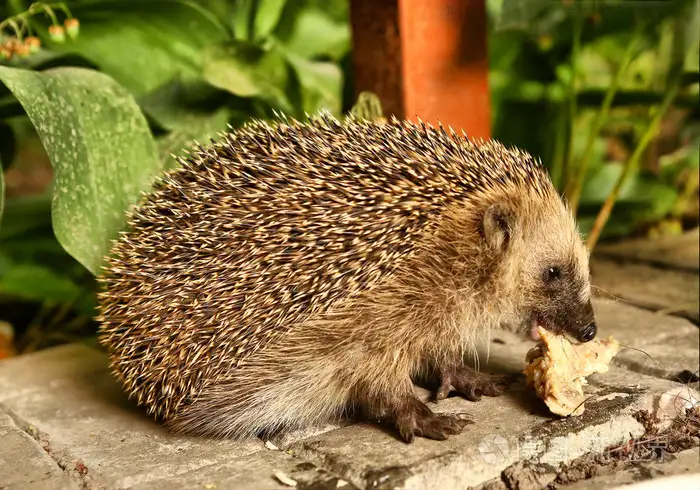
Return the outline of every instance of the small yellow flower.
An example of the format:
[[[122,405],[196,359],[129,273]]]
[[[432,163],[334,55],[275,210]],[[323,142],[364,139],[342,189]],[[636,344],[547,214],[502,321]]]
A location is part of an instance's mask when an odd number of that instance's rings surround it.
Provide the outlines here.
[[[25,37],[24,43],[28,48],[30,53],[33,54],[39,51],[39,50],[41,46],[41,42],[39,38],[35,36],[30,36],[26,38]]]
[[[80,24],[77,18],[69,18],[64,22],[66,32],[71,39],[75,39],[78,36]]]
[[[60,44],[65,42],[66,37],[64,29],[61,25],[51,25],[48,30],[49,35],[52,41],[56,43]]]
[[[20,58],[24,58],[30,55],[31,54],[30,49],[30,47],[25,43],[17,43],[14,49],[14,51]]]

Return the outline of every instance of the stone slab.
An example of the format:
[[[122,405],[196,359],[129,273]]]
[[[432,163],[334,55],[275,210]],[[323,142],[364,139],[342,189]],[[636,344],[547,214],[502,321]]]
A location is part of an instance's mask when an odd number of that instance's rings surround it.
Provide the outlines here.
[[[629,485],[652,479],[656,480],[656,489],[672,488],[676,490],[691,489],[695,490],[700,488],[700,448],[692,448],[673,455],[666,455],[661,461],[649,462],[641,461],[624,470],[607,475],[603,475],[580,481],[566,486],[566,490],[599,490],[603,488],[611,488],[624,485]],[[676,477],[681,475],[686,476],[683,480],[685,486],[670,485],[671,481],[665,479],[670,476]]]
[[[131,487],[132,490],[175,490],[197,488],[249,490],[290,490],[292,484],[299,488],[314,489],[331,489],[356,490],[354,486],[348,482],[338,478],[310,463],[299,460],[282,451],[264,450],[253,454],[224,463],[204,467],[189,473],[141,484]]]
[[[152,421],[129,403],[107,371],[106,358],[101,352],[77,345],[67,345],[0,362],[0,407],[13,417],[16,424],[25,432],[33,435],[58,463],[70,469],[79,468],[83,482],[92,486],[112,488],[125,488],[152,480],[175,476],[251,454],[263,448],[263,443],[258,439],[237,443],[230,441],[215,441],[190,437],[174,436]]]
[[[587,410],[582,416],[564,419],[550,415],[541,401],[521,383],[513,384],[506,394],[498,398],[485,398],[475,404],[455,396],[430,407],[437,412],[463,413],[469,415],[476,421],[461,434],[444,441],[433,441],[421,438],[409,445],[377,427],[365,424],[356,424],[291,443],[288,448],[295,455],[324,467],[360,488],[386,489],[467,488],[498,477],[503,469],[519,461],[530,461],[554,466],[568,462],[588,452],[598,452],[609,446],[643,434],[644,428],[632,415],[639,410],[658,411],[659,394],[684,386],[677,383],[636,373],[613,366],[608,374],[589,377]],[[518,372],[530,343],[492,345],[490,361],[481,365],[487,370]]]
[[[700,228],[696,228],[679,236],[667,236],[654,239],[643,239],[627,240],[609,244],[599,244],[595,250],[595,254],[600,257],[612,257],[649,263],[664,267],[672,267],[697,271],[700,270],[700,254],[697,250],[700,246]]]
[[[33,438],[18,428],[9,416],[0,411],[0,440],[2,444],[0,451],[0,489],[7,490],[75,490],[79,488],[78,484],[72,480]]]
[[[647,264],[635,263],[622,264],[612,260],[593,258],[591,262],[592,280],[597,296],[627,302],[641,307],[686,317],[697,323],[700,321],[700,276],[696,273],[656,268]]]
[[[660,394],[685,386],[659,377],[686,368],[694,355],[697,360],[697,328],[686,320],[657,314],[620,303],[596,301],[601,335],[612,333],[624,344],[646,350],[665,369],[659,370],[643,358],[626,357],[624,350],[608,374],[591,376],[585,415],[567,419],[552,416],[541,401],[521,382],[513,384],[504,396],[473,403],[454,396],[430,407],[437,412],[466,413],[476,421],[462,434],[441,442],[418,438],[411,446],[400,441],[392,433],[368,424],[334,425],[301,431],[272,440],[284,452],[269,450],[258,438],[240,443],[174,436],[165,431],[129,403],[106,370],[106,359],[100,351],[71,344],[0,362],[0,408],[10,414],[12,424],[32,448],[40,448],[58,466],[86,488],[284,488],[284,483],[274,476],[278,470],[298,483],[298,488],[337,488],[340,478],[349,483],[346,488],[463,488],[497,478],[503,469],[520,461],[530,460],[555,466],[642,434],[644,428],[632,415],[638,410],[659,410]],[[524,356],[534,343],[501,334],[479,353],[481,370],[518,373],[524,366]],[[417,394],[427,400],[430,393],[417,387]],[[0,458],[10,454],[2,446]]]
[[[624,346],[612,362],[634,371],[674,380],[678,380],[678,374],[685,369],[696,373],[700,368],[700,328],[685,319],[640,309],[621,302],[606,300],[598,300],[594,302],[599,328],[599,336],[603,338],[611,334]]]

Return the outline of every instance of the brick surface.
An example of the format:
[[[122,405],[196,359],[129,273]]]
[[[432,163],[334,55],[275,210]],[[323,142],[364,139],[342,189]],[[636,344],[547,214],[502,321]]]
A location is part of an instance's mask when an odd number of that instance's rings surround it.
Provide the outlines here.
[[[502,471],[517,462],[532,461],[556,467],[588,452],[595,452],[643,433],[643,426],[632,416],[638,409],[669,413],[662,394],[682,391],[682,398],[700,397],[683,385],[672,381],[674,372],[691,368],[698,358],[698,329],[687,320],[643,310],[620,302],[595,301],[601,335],[614,334],[623,345],[645,350],[652,359],[631,349],[621,351],[608,373],[589,377],[585,415],[566,419],[553,416],[531,390],[526,389],[522,377],[500,398],[487,398],[475,403],[454,396],[430,407],[436,412],[465,413],[475,420],[462,434],[441,442],[418,438],[411,446],[398,440],[393,433],[369,424],[330,425],[296,432],[271,440],[283,451],[269,450],[259,438],[239,443],[176,436],[165,431],[127,401],[107,371],[105,355],[99,351],[80,345],[63,346],[0,362],[0,408],[10,416],[1,417],[0,480],[11,488],[133,488],[145,489],[208,488],[272,489],[285,488],[285,483],[276,476],[277,471],[296,482],[298,488],[463,488],[500,477]],[[524,356],[533,343],[510,335],[496,334],[490,345],[480,351],[481,370],[517,373],[524,367]],[[417,387],[417,393],[427,401],[430,393]],[[20,459],[28,463],[18,466],[9,463]]]
[[[700,256],[698,249],[700,242],[700,229],[696,228],[679,236],[669,236],[651,240],[645,239],[627,240],[611,244],[601,244],[596,247],[596,255],[641,261],[662,266],[686,269],[696,271],[700,270]]]
[[[106,359],[102,353],[80,346],[71,345],[43,351],[0,363],[0,404],[21,424],[50,450],[55,459],[73,471],[77,468],[86,472],[83,479],[93,485],[124,488],[148,481],[190,472],[209,465],[232,460],[260,450],[264,444],[257,439],[241,443],[174,436],[153,422],[129,403],[106,370]]]
[[[608,475],[599,476],[577,482],[566,487],[567,490],[597,490],[638,483],[654,477],[655,489],[694,490],[700,488],[700,448],[692,448],[677,454],[665,456],[663,460],[656,462],[641,462],[625,470]],[[633,487],[626,487],[630,490],[637,490]],[[652,490],[650,486],[644,490]]]
[[[78,485],[73,481],[32,437],[18,428],[9,416],[0,411],[0,439],[2,443],[0,451],[0,487],[4,490],[69,490],[78,489]]]
[[[298,460],[281,451],[264,450],[253,454],[230,461],[201,468],[194,472],[149,482],[131,487],[135,490],[169,490],[199,488],[250,490],[281,490],[290,488],[290,482],[301,488],[336,489],[353,490],[357,487],[334,476],[310,463]]]
[[[364,424],[357,424],[292,443],[289,448],[295,455],[326,467],[361,488],[445,488],[465,488],[498,477],[503,469],[518,461],[526,460],[555,466],[569,461],[588,452],[598,452],[609,446],[642,434],[645,429],[632,415],[639,410],[657,410],[659,394],[682,386],[677,383],[632,372],[613,366],[608,374],[591,376],[587,393],[590,397],[583,416],[565,419],[552,416],[535,396],[520,383],[512,386],[506,394],[498,398],[485,398],[475,404],[454,396],[432,407],[435,411],[470,414],[475,421],[465,432],[446,441],[417,440],[410,446],[378,428]],[[523,344],[492,345],[490,362],[483,368],[496,371],[515,371],[529,345]]]
[[[700,307],[700,277],[696,272],[675,271],[657,268],[647,264],[637,263],[624,264],[611,260],[594,258],[591,262],[593,284],[597,289],[596,293],[603,297],[616,299],[646,308],[686,317],[696,322],[700,320],[698,316]]]
[[[700,346],[700,329],[689,321],[685,319],[644,310],[619,302],[601,300],[594,302],[601,336],[612,334],[624,346],[618,355],[613,359],[613,363],[624,366],[632,370],[677,381],[679,372],[685,370],[695,372],[699,370]]]

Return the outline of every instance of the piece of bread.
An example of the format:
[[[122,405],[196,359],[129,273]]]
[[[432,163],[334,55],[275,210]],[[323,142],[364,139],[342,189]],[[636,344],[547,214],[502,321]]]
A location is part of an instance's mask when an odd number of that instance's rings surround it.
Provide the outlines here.
[[[527,367],[522,372],[527,376],[527,387],[534,387],[537,394],[547,405],[552,413],[563,416],[580,415],[584,412],[584,396],[583,387],[586,383],[586,377],[596,372],[601,373],[607,372],[609,364],[620,348],[620,344],[610,335],[607,340],[597,340],[576,345],[571,343],[566,337],[554,334],[540,327],[539,329],[540,339],[539,344],[526,354]]]

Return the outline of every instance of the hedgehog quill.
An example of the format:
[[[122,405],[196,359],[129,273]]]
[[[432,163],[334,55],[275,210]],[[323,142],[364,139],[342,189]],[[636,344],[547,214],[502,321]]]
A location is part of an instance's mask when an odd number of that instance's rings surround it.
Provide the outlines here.
[[[111,369],[130,397],[175,432],[237,439],[301,428],[347,415],[388,422],[407,443],[417,436],[441,440],[463,431],[467,421],[455,415],[436,414],[413,394],[413,380],[432,372],[437,376],[437,400],[454,391],[472,401],[501,394],[509,378],[480,372],[463,364],[464,354],[499,328],[527,334],[539,328],[587,342],[597,335],[590,295],[588,255],[570,211],[553,186],[542,164],[526,153],[493,141],[472,141],[445,128],[392,119],[381,124],[352,118],[342,123],[325,113],[302,121],[281,118],[273,123],[255,121],[211,144],[192,151],[178,169],[168,172],[130,215],[129,228],[116,240],[102,276],[99,303],[100,341],[108,349]]]

